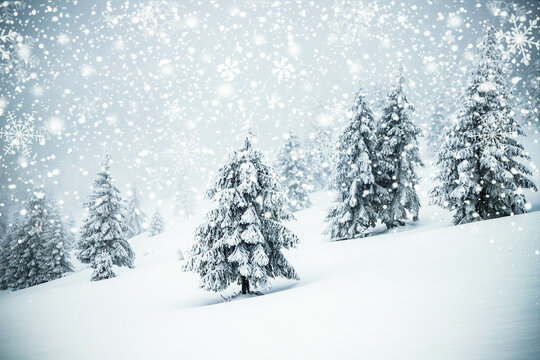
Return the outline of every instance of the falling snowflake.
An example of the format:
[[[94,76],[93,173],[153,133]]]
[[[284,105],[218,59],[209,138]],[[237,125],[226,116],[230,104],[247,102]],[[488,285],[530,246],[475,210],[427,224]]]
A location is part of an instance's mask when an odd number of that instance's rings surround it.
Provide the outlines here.
[[[143,35],[150,37],[156,35],[167,37],[166,35],[182,28],[182,19],[179,10],[179,6],[176,2],[162,1],[150,1],[149,3],[137,9],[130,17],[132,23],[137,24],[143,32]]]
[[[376,14],[377,6],[369,3],[366,4],[361,1],[356,1],[336,0],[333,5],[334,16],[329,20],[328,25],[335,39],[347,44],[356,42],[366,33],[365,29],[370,25]]]
[[[238,61],[236,60],[231,60],[230,58],[226,58],[223,64],[221,64],[217,66],[217,70],[225,80],[230,81],[232,81],[240,72],[238,69]]]
[[[180,104],[179,100],[175,99],[174,101],[170,102],[169,101],[165,104],[164,111],[164,115],[172,122],[177,122],[183,119],[185,115],[186,107],[181,105]]]
[[[497,37],[506,44],[503,53],[506,59],[513,57],[515,55],[521,57],[521,62],[525,65],[529,65],[531,58],[530,50],[534,48],[539,51],[540,47],[540,41],[534,39],[534,30],[538,28],[537,19],[529,20],[527,25],[525,17],[520,18],[513,14],[512,14],[509,20],[509,22],[512,26],[510,30],[505,32],[501,30],[497,33]]]
[[[488,10],[495,16],[500,18],[503,23],[508,22],[511,14],[515,14],[519,18],[526,16],[528,12],[526,11],[524,7],[510,1],[493,0],[495,1],[491,1],[486,5]]]
[[[39,133],[36,130],[34,126],[34,119],[33,115],[27,115],[23,118],[17,119],[14,114],[10,112],[7,116],[7,122],[3,129],[0,130],[0,138],[4,139],[4,150],[5,154],[13,154],[20,153],[28,157],[31,157],[31,146],[34,141],[43,141],[44,137]]]
[[[293,64],[288,63],[288,59],[284,57],[283,57],[279,60],[274,60],[273,63],[274,67],[272,70],[272,74],[276,75],[279,82],[283,81],[283,80],[291,78],[293,73],[295,72],[295,68],[291,65]]]
[[[196,163],[201,149],[199,138],[194,131],[188,132],[181,131],[181,132],[171,135],[166,143],[170,144],[164,152],[163,150],[163,155],[171,160],[173,169],[177,172],[182,172],[188,169],[193,169]]]
[[[75,100],[80,103],[74,105],[69,108],[69,112],[72,116],[76,117],[78,123],[83,124],[85,123],[93,117],[94,117],[97,112],[97,104],[93,101],[87,98],[86,96],[81,99],[79,98]]]
[[[28,72],[30,68],[33,68],[39,64],[37,57],[33,55],[32,50],[36,41],[36,40],[30,37],[23,37],[13,31],[6,32],[3,28],[0,33],[0,75],[7,77],[14,75],[16,82],[25,82],[28,78]]]
[[[14,18],[18,15],[20,11],[24,9],[26,5],[25,1],[19,0],[2,0],[0,3],[0,23],[13,23]]]

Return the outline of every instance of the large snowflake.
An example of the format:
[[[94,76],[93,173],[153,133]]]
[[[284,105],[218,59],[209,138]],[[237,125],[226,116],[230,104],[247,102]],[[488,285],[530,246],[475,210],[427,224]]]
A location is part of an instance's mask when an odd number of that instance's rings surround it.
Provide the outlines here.
[[[376,5],[369,3],[365,3],[362,1],[336,0],[333,5],[334,16],[329,20],[328,25],[329,28],[335,38],[346,44],[357,43],[361,37],[367,34],[366,28],[367,29],[376,15],[378,9]]]
[[[284,57],[283,57],[278,60],[274,60],[273,63],[274,66],[272,70],[272,74],[276,75],[279,82],[282,82],[283,80],[290,79],[295,71],[295,69],[292,64],[288,63],[288,59]]]
[[[184,119],[186,111],[186,107],[181,105],[178,99],[173,100],[172,102],[168,101],[166,102],[163,112],[164,114],[168,119],[172,123],[181,121]]]
[[[18,15],[19,11],[23,10],[26,6],[25,1],[21,0],[2,0],[0,3],[0,23],[13,23],[14,18]]]
[[[7,122],[3,129],[0,129],[0,136],[4,141],[4,150],[5,154],[13,154],[20,153],[28,157],[31,157],[31,145],[36,141],[43,141],[44,137],[35,129],[33,115],[26,115],[22,118],[16,118],[14,114],[10,112],[7,116]]]
[[[515,55],[521,57],[520,61],[525,65],[529,65],[531,58],[530,50],[536,48],[536,50],[540,50],[540,41],[534,39],[535,32],[534,30],[538,28],[538,21],[537,19],[526,21],[525,17],[519,17],[512,13],[509,20],[512,28],[508,31],[499,31],[497,34],[498,38],[505,43],[504,54],[505,58],[510,58]]]
[[[493,0],[486,5],[487,8],[494,16],[499,17],[502,23],[508,22],[509,18],[510,18],[510,14],[515,14],[519,18],[528,14],[527,10],[522,6],[517,4],[511,1]]]
[[[3,76],[7,80],[14,76],[15,78],[15,82],[24,82],[28,80],[28,73],[30,68],[36,67],[39,63],[38,58],[32,53],[36,40],[28,36],[24,37],[20,35],[15,31],[2,29],[0,32],[0,76]]]
[[[196,163],[201,150],[200,149],[200,145],[199,138],[194,131],[187,132],[181,131],[172,135],[168,136],[167,147],[163,152],[163,155],[167,158],[171,160],[172,169],[177,172],[183,172],[189,169],[193,169]]]

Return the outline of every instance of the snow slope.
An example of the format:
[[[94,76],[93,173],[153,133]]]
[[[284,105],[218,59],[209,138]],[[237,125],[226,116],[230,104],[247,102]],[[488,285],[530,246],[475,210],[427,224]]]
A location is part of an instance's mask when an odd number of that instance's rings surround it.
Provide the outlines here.
[[[12,293],[0,291],[0,359],[380,359],[540,359],[540,212],[454,227],[450,225],[450,215],[429,207],[423,209],[422,221],[408,226],[398,233],[384,233],[368,238],[330,243],[321,234],[330,194],[318,194],[313,207],[297,214],[298,221],[290,225],[302,239],[301,247],[287,254],[302,278],[300,282],[279,280],[262,296],[226,302],[219,295],[197,289],[198,279],[192,274],[182,273],[176,255],[177,248],[188,249],[191,243],[193,230],[201,219],[180,222],[168,231],[153,238],[139,236],[132,241],[137,257],[135,270],[119,269],[117,278],[90,283],[91,270],[84,269],[55,281]]]

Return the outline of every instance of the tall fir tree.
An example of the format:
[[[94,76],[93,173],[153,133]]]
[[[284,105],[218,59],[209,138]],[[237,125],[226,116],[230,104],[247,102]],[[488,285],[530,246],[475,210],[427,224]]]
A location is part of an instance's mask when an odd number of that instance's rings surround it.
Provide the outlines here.
[[[142,208],[140,199],[137,187],[134,185],[131,196],[129,196],[127,204],[126,220],[126,224],[128,228],[126,235],[128,239],[135,236],[140,234],[144,231],[144,227],[146,219],[146,216]]]
[[[77,230],[76,227],[76,222],[73,216],[69,215],[67,215],[64,222],[67,230],[67,234],[68,240],[67,238],[69,249],[73,249],[76,245],[76,238],[75,234]]]
[[[77,257],[82,262],[88,264],[95,268],[98,264],[108,263],[106,254],[108,254],[113,265],[133,268],[135,255],[126,239],[126,233],[128,229],[125,223],[125,207],[118,188],[113,184],[113,180],[110,174],[110,157],[108,153],[101,169],[94,183],[93,190],[84,206],[88,209],[88,214],[82,225],[78,247],[79,251]],[[101,256],[98,262],[95,257],[101,254],[105,254]],[[96,276],[101,279],[105,277]],[[109,273],[108,270],[102,273]]]
[[[44,234],[46,241],[46,248],[45,248],[46,260],[44,265],[50,280],[62,277],[64,273],[73,271],[73,266],[71,263],[69,251],[70,251],[71,233],[62,219],[59,206],[55,201],[51,201],[49,205],[48,223]]]
[[[163,232],[164,230],[164,221],[158,208],[157,207],[152,217],[148,232],[150,237],[152,237]]]
[[[42,188],[36,188],[32,193],[29,199],[26,203],[19,220],[9,238],[10,242],[7,257],[7,264],[4,275],[7,280],[7,286],[12,289],[16,290],[39,284],[49,280],[48,269],[46,265],[47,256],[46,251],[46,240],[45,233],[48,223],[49,210],[48,203],[45,193]]]
[[[289,201],[290,210],[295,211],[301,210],[310,206],[311,202],[309,198],[310,183],[308,171],[304,152],[300,145],[298,138],[291,130],[286,136],[285,142],[279,152],[276,164],[277,170],[279,172],[281,181],[284,185]]]
[[[375,165],[377,161],[375,152],[376,140],[374,129],[375,123],[372,113],[361,90],[356,95],[350,113],[349,123],[345,128],[339,138],[336,153],[336,160],[331,179],[332,186],[337,192],[337,197],[335,202],[330,208],[327,218],[329,225],[328,231],[332,240],[341,240],[369,236],[378,219],[378,211],[384,198],[387,196],[386,191],[377,185],[373,173]]]
[[[414,167],[423,166],[419,153],[417,137],[422,133],[409,117],[415,109],[407,100],[403,87],[404,79],[401,65],[398,82],[388,95],[377,130],[378,143],[376,149],[378,156],[376,175],[376,182],[386,190],[389,196],[381,208],[379,213],[382,221],[389,229],[404,224],[404,219],[411,218],[417,221],[420,204],[416,189],[419,180]]]
[[[242,294],[250,293],[254,288],[267,286],[270,278],[283,277],[290,279],[299,279],[297,274],[280,250],[296,247],[299,238],[282,225],[283,221],[293,220],[293,216],[287,209],[286,198],[275,170],[266,163],[261,152],[252,147],[251,136],[247,136],[243,148],[230,154],[225,164],[219,171],[211,187],[207,193],[208,198],[216,202],[218,206],[206,214],[207,222],[197,228],[195,241],[190,256],[183,265],[184,271],[192,271],[200,275],[202,288],[214,291],[224,290],[232,284],[237,283],[241,285]]]
[[[312,182],[313,188],[315,191],[325,189],[327,188],[331,171],[331,164],[333,163],[334,149],[334,140],[333,132],[331,127],[315,124],[308,136],[305,143],[306,155],[306,159],[310,169],[309,178]]]
[[[457,118],[457,122],[447,129],[445,139],[437,155],[437,164],[439,168],[436,178],[438,184],[431,193],[432,202],[454,212],[454,224],[461,224],[479,220],[524,213],[526,209],[526,201],[522,189],[536,189],[535,184],[525,176],[531,174],[530,170],[519,161],[519,159],[530,159],[517,139],[518,135],[523,135],[510,104],[511,93],[507,84],[501,56],[494,30],[491,26],[485,30],[483,38],[478,47],[478,63],[469,80]]]
[[[446,125],[445,120],[447,116],[448,112],[446,108],[444,103],[444,99],[442,95],[438,95],[435,102],[432,107],[429,125],[426,136],[427,142],[429,149],[434,153],[437,151],[444,137],[444,133]]]

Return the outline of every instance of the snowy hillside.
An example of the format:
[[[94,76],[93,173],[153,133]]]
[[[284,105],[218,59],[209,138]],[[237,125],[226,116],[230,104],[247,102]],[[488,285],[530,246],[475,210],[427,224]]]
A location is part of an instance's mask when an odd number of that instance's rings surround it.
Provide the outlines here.
[[[226,302],[219,295],[198,289],[198,278],[193,274],[181,272],[176,256],[177,248],[187,250],[192,242],[192,232],[201,219],[181,222],[168,231],[153,238],[141,235],[131,241],[137,257],[135,270],[118,269],[118,277],[106,281],[90,282],[91,269],[83,269],[61,279],[15,292],[0,291],[0,359],[185,359],[208,358],[233,359],[332,359],[405,359],[531,359],[540,357],[540,238],[538,231],[540,212],[454,227],[443,227],[451,222],[446,214],[396,233],[386,233],[362,239],[330,243],[322,235],[324,214],[330,198],[328,194],[317,194],[314,206],[297,214],[298,221],[290,225],[301,238],[301,246],[287,255],[301,276],[300,282],[279,280],[262,296]]]

